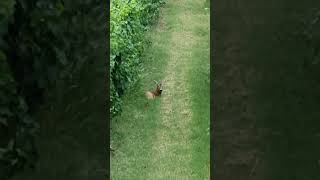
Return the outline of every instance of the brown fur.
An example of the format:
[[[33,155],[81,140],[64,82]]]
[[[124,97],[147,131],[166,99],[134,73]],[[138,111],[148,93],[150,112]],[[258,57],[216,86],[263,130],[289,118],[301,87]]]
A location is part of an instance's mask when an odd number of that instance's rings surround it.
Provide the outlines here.
[[[155,81],[157,85],[156,89],[153,91],[149,91],[145,92],[145,95],[147,99],[153,99],[158,96],[161,96],[162,90],[162,83],[158,83]]]

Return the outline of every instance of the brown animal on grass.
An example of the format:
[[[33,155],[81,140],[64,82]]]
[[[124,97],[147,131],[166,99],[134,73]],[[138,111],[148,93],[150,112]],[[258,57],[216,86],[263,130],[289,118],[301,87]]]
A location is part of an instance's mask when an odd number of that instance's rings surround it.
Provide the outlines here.
[[[145,92],[145,95],[147,99],[153,99],[158,96],[161,96],[162,90],[162,82],[158,83],[158,82],[154,80],[156,84],[156,89],[153,91],[149,91]]]

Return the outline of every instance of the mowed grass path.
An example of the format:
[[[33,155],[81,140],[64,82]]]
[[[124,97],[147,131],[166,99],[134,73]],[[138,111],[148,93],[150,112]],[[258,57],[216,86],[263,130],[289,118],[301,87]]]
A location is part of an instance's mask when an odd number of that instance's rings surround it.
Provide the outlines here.
[[[159,20],[146,36],[150,43],[147,47],[143,59],[143,66],[141,80],[128,90],[124,97],[122,114],[111,121],[111,144],[115,150],[111,155],[111,179],[116,180],[155,179],[180,179],[184,180],[193,179],[209,179],[209,153],[210,147],[209,134],[210,112],[210,78],[209,65],[210,61],[209,34],[209,12],[208,5],[205,0],[168,0],[161,11]],[[164,91],[162,97],[152,101],[145,99],[144,92],[155,87],[153,80],[164,81],[163,87]]]

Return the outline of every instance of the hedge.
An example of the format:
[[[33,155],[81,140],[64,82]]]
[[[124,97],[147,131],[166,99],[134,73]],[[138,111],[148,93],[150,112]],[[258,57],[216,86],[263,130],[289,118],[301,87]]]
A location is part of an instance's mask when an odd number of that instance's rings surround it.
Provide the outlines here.
[[[111,101],[110,112],[112,117],[119,113],[121,110],[121,97],[127,88],[135,82],[139,77],[139,73],[140,59],[143,51],[144,43],[144,34],[157,17],[160,6],[165,2],[161,0],[113,0],[111,1],[110,32],[111,32],[110,39],[111,43],[110,60],[110,103]]]
[[[105,26],[105,6],[101,0],[83,0],[79,1],[67,0],[1,0],[0,3],[0,179],[6,179],[26,167],[33,167],[37,157],[37,152],[33,142],[39,128],[38,121],[34,118],[34,114],[42,104],[45,97],[46,92],[58,87],[60,81],[71,82],[76,78],[74,74],[83,71],[88,63],[92,63],[95,60],[102,60],[97,52],[98,46],[104,46],[102,42],[106,42],[103,35]]]

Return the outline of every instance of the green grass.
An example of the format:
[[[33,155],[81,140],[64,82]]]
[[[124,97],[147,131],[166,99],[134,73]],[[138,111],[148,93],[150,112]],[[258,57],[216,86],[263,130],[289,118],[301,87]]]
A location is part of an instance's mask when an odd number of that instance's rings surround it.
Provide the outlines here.
[[[193,151],[192,166],[200,169],[196,169],[197,172],[207,172],[200,175],[207,175],[209,172],[209,165],[210,163],[207,152],[208,153],[210,149],[209,143],[210,141],[209,132],[210,102],[210,65],[209,58],[210,51],[208,38],[210,40],[208,31],[202,30],[203,34],[201,34],[202,43],[197,46],[194,46],[192,51],[193,59],[199,59],[196,61],[192,61],[191,67],[194,67],[189,70],[189,83],[191,95],[191,100],[192,104],[193,120],[191,124],[192,132],[193,130],[192,136],[195,140],[193,146]],[[207,168],[204,168],[204,164],[208,164]],[[202,176],[201,179],[205,179],[205,176]]]
[[[205,1],[178,0],[180,1],[170,1],[163,7],[158,24],[152,28],[145,38],[152,43],[147,46],[143,60],[141,79],[127,91],[123,99],[123,114],[111,120],[111,144],[115,150],[111,156],[111,179],[117,180],[136,179],[208,179],[209,173],[209,118],[210,112],[209,75],[209,12],[204,9]],[[164,80],[164,89],[163,96],[153,101],[148,101],[144,96],[144,92],[154,88],[153,80]]]

